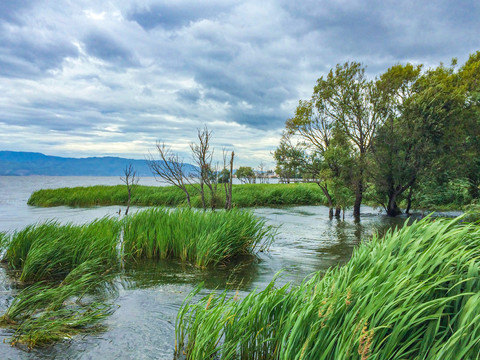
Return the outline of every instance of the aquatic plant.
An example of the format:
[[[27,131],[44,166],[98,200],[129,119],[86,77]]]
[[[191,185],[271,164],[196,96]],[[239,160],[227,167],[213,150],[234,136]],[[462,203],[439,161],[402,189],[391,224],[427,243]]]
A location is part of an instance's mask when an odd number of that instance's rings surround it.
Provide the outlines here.
[[[11,339],[12,344],[25,344],[29,347],[44,345],[68,338],[81,332],[90,332],[97,329],[96,324],[111,313],[111,305],[101,302],[92,301],[84,303],[79,302],[87,293],[91,293],[98,288],[104,288],[111,278],[111,274],[99,260],[90,260],[78,265],[67,275],[63,281],[57,284],[43,281],[29,286],[22,290],[15,298],[5,313],[0,318],[0,324],[14,329],[15,332]]]
[[[272,206],[285,205],[309,205],[326,204],[327,202],[319,187],[315,184],[296,183],[298,184],[255,184],[233,185],[233,206],[238,207]],[[97,186],[51,189],[40,190],[33,193],[28,200],[29,205],[48,207],[64,205],[78,207],[101,205],[127,205],[128,199],[128,194],[125,186]],[[184,193],[175,186],[158,187],[137,185],[131,199],[131,205],[144,206],[186,206]],[[202,208],[201,196],[192,188],[187,185],[187,190],[192,194],[191,198],[192,206]],[[218,208],[224,208],[224,190],[219,186],[216,195]],[[205,194],[207,203],[210,201],[210,194]]]
[[[120,230],[120,224],[117,220],[110,218],[103,218],[86,225],[75,225],[71,224],[61,225],[55,222],[48,222],[29,226],[24,229],[13,234],[7,246],[4,258],[12,269],[21,270],[20,281],[35,281],[53,279],[61,279],[77,266],[88,260],[100,260],[107,266],[113,266],[117,261],[117,247]]]
[[[98,322],[111,313],[113,306],[92,297],[99,288],[105,291],[112,288],[110,280],[120,264],[120,250],[125,261],[133,261],[140,258],[162,259],[173,257],[192,262],[201,267],[218,264],[240,254],[249,254],[268,248],[274,233],[272,228],[265,225],[265,221],[257,218],[251,212],[235,211],[204,212],[186,209],[176,210],[155,208],[130,215],[121,221],[110,218],[103,218],[84,225],[62,224],[53,221],[29,226],[10,235],[0,232],[0,252],[8,266],[28,286],[18,293],[5,313],[0,318],[0,325],[12,328],[15,332],[11,339],[11,344],[25,344],[29,347],[40,346],[71,337],[76,334],[95,331],[101,328]],[[88,294],[88,301],[82,300]]]
[[[389,231],[383,238],[375,237],[357,248],[351,260],[343,267],[330,269],[324,274],[318,273],[297,287],[276,288],[274,280],[264,291],[255,291],[240,299],[227,293],[211,294],[194,303],[196,293],[192,293],[179,311],[176,326],[176,354],[186,354],[187,359],[219,358],[226,359],[470,359],[478,358],[480,347],[480,228],[472,224],[459,224],[460,219],[432,221],[428,218],[396,231]]]
[[[183,261],[188,261],[200,267],[204,267],[225,262],[232,257],[243,254],[249,254],[266,249],[273,239],[274,229],[270,226],[265,226],[265,221],[256,217],[250,212],[235,210],[229,211],[207,212],[188,209],[181,209],[171,210],[163,208],[154,208],[134,214],[125,219],[123,239],[123,254],[126,261],[139,258],[156,259],[177,258]]]

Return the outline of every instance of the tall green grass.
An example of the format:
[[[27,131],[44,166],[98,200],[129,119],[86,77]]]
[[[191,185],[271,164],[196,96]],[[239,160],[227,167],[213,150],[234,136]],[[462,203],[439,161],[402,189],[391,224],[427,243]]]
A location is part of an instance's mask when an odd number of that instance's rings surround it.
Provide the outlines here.
[[[60,224],[53,221],[29,226],[10,235],[0,232],[0,253],[10,269],[15,270],[19,280],[28,285],[14,299],[0,320],[0,325],[12,328],[15,332],[11,339],[12,344],[25,344],[29,347],[45,345],[83,333],[98,330],[100,321],[111,313],[112,306],[102,301],[95,301],[92,295],[99,289],[105,291],[111,288],[110,280],[122,261],[134,261],[139,258],[164,259],[170,256],[191,262],[201,267],[222,263],[240,254],[249,254],[265,249],[273,239],[274,230],[249,212],[235,211],[204,212],[187,209],[173,210],[155,208],[129,215],[122,222],[111,218],[103,218],[86,225]],[[88,301],[79,301],[88,294]]]
[[[309,205],[326,204],[326,199],[317,184],[308,184],[298,183],[296,184],[249,184],[233,186],[233,206],[238,207],[245,207],[291,205]],[[96,186],[39,190],[33,193],[28,201],[29,205],[48,207],[64,205],[75,207],[103,205],[126,205],[128,197],[126,187],[118,184],[118,186]],[[139,206],[186,206],[185,196],[181,190],[173,186],[160,187],[144,186],[136,186],[132,195],[131,204]],[[195,189],[189,186],[188,188],[192,196],[192,206],[201,208],[201,199],[199,194],[195,192]],[[223,189],[219,185],[217,195],[219,209],[224,206],[224,196]],[[206,194],[208,202],[210,194]]]
[[[179,311],[176,326],[176,354],[186,354],[187,359],[221,358],[226,359],[461,359],[478,359],[480,352],[480,226],[459,223],[459,219],[449,221],[424,219],[396,232],[390,231],[382,238],[374,237],[371,242],[364,243],[356,249],[352,258],[345,266],[332,269],[323,274],[318,273],[297,287],[276,287],[273,281],[265,290],[252,292],[242,300],[222,294],[212,294],[194,304],[193,293]]]
[[[176,258],[193,263],[201,268],[225,262],[235,256],[243,254],[252,254],[268,247],[273,239],[274,231],[272,227],[265,225],[265,221],[256,217],[250,212],[235,210],[230,211],[206,212],[187,209],[170,210],[163,208],[155,208],[140,212],[125,219],[123,242],[123,249],[124,257],[128,260],[139,258],[156,259]]]
[[[117,262],[117,245],[121,227],[117,220],[110,218],[104,218],[85,225],[75,225],[71,224],[63,225],[54,222],[50,222],[29,226],[24,229],[13,234],[7,247],[5,257],[10,268],[21,271],[20,280],[27,282],[63,278],[72,270],[85,261],[94,260],[102,261],[107,266],[111,266]]]
[[[55,283],[43,281],[36,283],[25,288],[17,295],[7,310],[0,318],[0,325],[12,327],[16,331],[10,340],[12,344],[25,344],[30,348],[69,338],[81,332],[90,332],[98,329],[97,323],[110,314],[112,307],[105,303],[92,301],[85,303],[80,303],[82,297],[104,285],[111,278],[111,274],[99,260],[89,260],[82,263],[75,268],[59,283]]]

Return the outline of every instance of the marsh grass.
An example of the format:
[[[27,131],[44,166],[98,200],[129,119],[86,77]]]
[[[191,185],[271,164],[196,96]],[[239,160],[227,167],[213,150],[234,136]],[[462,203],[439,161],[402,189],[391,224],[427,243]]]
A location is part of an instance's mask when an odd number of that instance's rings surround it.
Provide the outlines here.
[[[317,184],[295,183],[297,184],[246,184],[233,186],[233,206],[238,207],[246,207],[292,205],[309,205],[326,204],[326,200]],[[64,205],[75,207],[117,205],[126,205],[128,198],[126,187],[118,184],[118,186],[98,186],[51,189],[40,190],[33,193],[28,201],[29,205],[48,207]],[[132,196],[131,205],[142,206],[186,206],[185,196],[181,190],[173,186],[158,187],[137,185]],[[198,208],[202,207],[200,196],[190,185],[188,189],[192,196],[192,205]],[[218,208],[224,208],[224,191],[220,185],[216,195]]]
[[[98,260],[85,261],[76,267],[59,283],[43,281],[33,284],[23,289],[15,298],[5,313],[0,318],[0,324],[16,330],[11,339],[12,345],[24,344],[31,348],[37,346],[47,345],[55,341],[67,339],[81,332],[91,332],[100,328],[96,324],[111,313],[112,306],[106,303],[93,301],[82,303],[83,296],[91,294],[100,289],[110,288],[105,285],[112,280],[112,272],[105,268],[105,264]]]
[[[275,280],[263,291],[254,291],[241,300],[226,293],[211,294],[195,304],[191,295],[179,311],[176,326],[176,354],[185,353],[188,359],[218,358],[227,359],[469,359],[479,359],[480,348],[480,227],[472,224],[459,224],[459,218],[451,221],[424,219],[396,232],[390,231],[382,238],[374,237],[371,242],[364,243],[356,249],[352,258],[345,266],[329,270],[324,274],[318,273],[298,286],[275,288]]]
[[[224,263],[234,257],[243,254],[253,254],[258,251],[262,251],[269,247],[275,233],[274,228],[265,225],[265,221],[256,217],[250,212],[236,210],[228,211],[208,212],[185,209],[170,210],[165,208],[155,208],[139,212],[125,220],[123,239],[123,252],[125,259],[129,260],[145,258],[150,259],[160,259],[175,258],[192,263],[199,267],[204,267]]]
[[[144,258],[157,260],[173,258],[192,263],[201,268],[226,262],[239,255],[250,254],[266,249],[273,239],[274,229],[265,225],[265,221],[255,217],[252,213],[237,210],[229,211],[207,212],[185,209],[152,208],[128,216],[121,221],[106,217],[85,225],[63,224],[48,222],[29,226],[10,235],[0,232],[0,252],[8,266],[18,277],[20,286],[24,287],[16,296],[0,320],[0,325],[15,330],[10,342],[14,345],[25,345],[30,348],[70,338],[76,334],[96,331],[102,328],[99,322],[112,312],[113,306],[102,300],[107,292],[115,289],[113,279],[122,261],[131,262]]]
[[[116,249],[121,228],[120,224],[117,220],[110,218],[104,218],[85,225],[75,225],[71,224],[63,225],[53,222],[49,222],[30,226],[13,234],[7,246],[5,257],[10,268],[21,271],[20,280],[25,282],[60,279],[64,278],[68,273],[79,265],[89,260],[96,260],[101,261],[107,266],[112,266],[117,263],[117,253]]]

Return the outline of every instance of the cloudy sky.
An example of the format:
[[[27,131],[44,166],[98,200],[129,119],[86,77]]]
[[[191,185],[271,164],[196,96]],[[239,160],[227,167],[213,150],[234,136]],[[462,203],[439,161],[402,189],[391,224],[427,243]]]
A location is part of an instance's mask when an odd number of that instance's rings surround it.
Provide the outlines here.
[[[292,115],[298,100],[310,97],[315,80],[337,64],[351,59],[366,64],[369,76],[374,77],[395,63],[413,62],[434,66],[442,62],[449,64],[453,56],[464,62],[470,53],[480,49],[480,0],[384,1],[350,0],[328,1],[258,0],[248,1],[226,0],[123,0],[113,1],[51,0],[0,0],[0,150],[36,151],[51,155],[79,157],[113,155],[140,159],[154,149],[156,140],[163,140],[181,152],[186,151],[198,128],[206,124],[214,133],[214,144],[217,149],[235,148],[238,165],[258,165],[262,160],[272,166],[271,152],[277,145],[285,120]]]

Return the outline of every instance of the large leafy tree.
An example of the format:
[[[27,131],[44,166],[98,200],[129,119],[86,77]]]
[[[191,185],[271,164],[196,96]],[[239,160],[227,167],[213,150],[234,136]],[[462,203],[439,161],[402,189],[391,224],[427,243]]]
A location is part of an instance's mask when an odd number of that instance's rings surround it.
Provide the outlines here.
[[[355,62],[335,66],[325,78],[321,77],[317,81],[312,98],[320,112],[324,114],[338,131],[341,131],[348,141],[352,145],[354,162],[352,178],[355,194],[355,199],[352,212],[357,219],[360,215],[360,209],[365,188],[365,180],[366,170],[368,166],[367,157],[372,148],[374,138],[377,128],[384,121],[384,107],[382,103],[383,99],[373,81],[368,81],[365,75],[365,68],[362,64]]]
[[[413,186],[417,178],[418,169],[421,165],[416,152],[417,143],[411,132],[414,127],[415,118],[409,117],[408,108],[415,92],[415,84],[420,76],[421,65],[415,66],[409,64],[405,65],[395,65],[388,69],[376,82],[376,88],[382,98],[383,113],[385,117],[385,121],[378,128],[375,135],[372,148],[370,166],[368,170],[369,179],[373,182],[375,196],[378,203],[382,205],[389,216],[395,216],[401,213],[397,203],[399,198]]]
[[[300,145],[303,149],[298,162],[302,163],[303,177],[308,181],[317,183],[326,197],[329,207],[329,213],[332,218],[334,206],[336,216],[340,216],[340,209],[349,206],[350,195],[347,199],[349,179],[351,172],[351,147],[343,133],[335,126],[335,122],[321,110],[320,105],[313,96],[310,101],[300,101],[294,117],[286,121],[286,135],[298,138],[297,149]]]
[[[475,52],[477,53],[472,54],[466,62],[460,69],[458,73],[460,82],[465,91],[465,109],[463,113],[463,123],[466,135],[463,142],[461,151],[463,158],[458,164],[465,164],[464,170],[464,174],[469,184],[469,194],[474,199],[480,199],[480,51]]]

